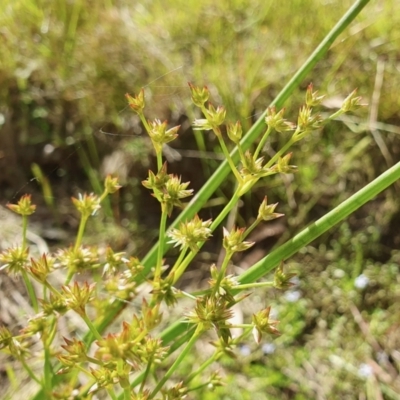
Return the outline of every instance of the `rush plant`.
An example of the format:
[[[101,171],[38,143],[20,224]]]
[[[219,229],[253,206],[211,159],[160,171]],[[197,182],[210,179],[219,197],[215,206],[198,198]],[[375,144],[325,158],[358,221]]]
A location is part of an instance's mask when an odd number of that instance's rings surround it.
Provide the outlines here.
[[[161,212],[158,244],[141,260],[108,248],[104,250],[82,245],[88,219],[96,214],[105,198],[121,188],[116,177],[105,178],[103,195],[84,194],[72,200],[81,218],[74,245],[53,254],[44,254],[38,258],[30,257],[26,239],[28,217],[36,210],[29,195],[23,196],[17,204],[8,205],[10,209],[21,215],[23,221],[22,244],[2,252],[0,259],[6,272],[23,278],[35,313],[19,334],[14,335],[5,327],[0,328],[0,348],[20,361],[27,373],[41,387],[34,399],[53,399],[88,398],[104,390],[111,399],[183,399],[198,388],[193,382],[201,378],[203,386],[215,387],[223,383],[217,372],[213,370],[207,378],[202,377],[203,371],[223,356],[234,356],[235,347],[250,336],[259,344],[266,335],[279,335],[279,322],[272,317],[269,306],[254,313],[250,321],[240,324],[233,322],[234,306],[250,295],[248,289],[273,288],[283,291],[291,286],[294,274],[284,266],[284,261],[394,182],[400,177],[400,162],[332,211],[271,253],[240,276],[228,274],[228,268],[235,253],[245,251],[254,245],[247,237],[257,225],[282,217],[278,204],[269,202],[266,195],[250,227],[223,228],[224,220],[242,197],[251,190],[257,182],[277,174],[294,174],[297,169],[291,147],[341,114],[357,110],[362,104],[355,90],[349,94],[338,111],[324,117],[317,111],[323,97],[309,84],[304,103],[292,121],[285,119],[282,103],[328,48],[330,44],[368,1],[358,1],[343,18],[246,135],[239,121],[228,124],[225,107],[212,105],[208,88],[189,84],[193,103],[203,115],[193,121],[193,129],[201,131],[213,131],[226,160],[188,205],[187,200],[195,194],[183,177],[169,173],[167,164],[163,158],[163,146],[177,138],[180,126],[169,127],[166,121],[146,119],[144,91],[126,97],[129,106],[140,119],[153,145],[157,163],[157,170],[151,171],[142,183],[159,203]],[[209,288],[191,293],[176,289],[177,284],[205,243],[217,229],[223,229],[223,258],[221,263],[209,265]],[[214,220],[203,220],[196,214],[229,172],[236,181],[236,187],[229,202]],[[203,364],[178,383],[174,378],[175,374],[206,332],[214,336],[214,352]],[[86,332],[77,332],[72,329],[69,337],[59,337],[59,324],[67,312],[74,313],[83,321]],[[164,321],[165,310],[175,306],[183,298],[189,299],[193,306],[177,321]],[[272,157],[266,157],[264,150],[271,135],[284,135],[286,142]],[[131,311],[131,318],[117,327],[109,327],[120,312],[139,300],[140,310]],[[42,353],[43,369],[32,368],[30,348],[39,341]],[[172,245],[180,250],[173,265],[165,265],[165,254]],[[175,208],[185,208],[174,223],[168,223]],[[257,281],[275,268],[274,278],[270,281]],[[243,332],[238,337],[232,334],[233,328],[240,328]],[[83,272],[90,277],[86,281],[77,277]],[[64,277],[62,282],[53,276],[56,271]],[[41,291],[34,290],[33,281],[39,284]],[[228,147],[235,147],[231,154]],[[159,326],[167,326],[162,332]],[[174,361],[168,361],[173,353]]]

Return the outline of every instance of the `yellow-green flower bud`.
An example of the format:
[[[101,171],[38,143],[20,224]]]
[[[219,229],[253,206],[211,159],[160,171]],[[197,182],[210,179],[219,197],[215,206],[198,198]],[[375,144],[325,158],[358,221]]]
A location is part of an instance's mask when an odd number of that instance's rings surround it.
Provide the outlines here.
[[[138,114],[141,114],[145,106],[144,95],[144,89],[142,88],[138,95],[134,97],[129,95],[128,93],[124,95],[127,98],[129,107]]]
[[[239,143],[242,137],[242,127],[240,121],[238,121],[234,124],[230,123],[227,127],[227,133],[230,140],[236,144]]]
[[[31,203],[31,195],[25,194],[18,202],[18,204],[7,204],[6,206],[11,210],[18,214],[25,216],[31,215],[35,212],[36,206]]]
[[[193,103],[197,106],[199,107],[203,107],[205,103],[206,102],[207,102],[209,98],[209,94],[210,94],[208,89],[206,85],[202,88],[195,86],[190,83],[188,83],[191,92],[192,98]]]

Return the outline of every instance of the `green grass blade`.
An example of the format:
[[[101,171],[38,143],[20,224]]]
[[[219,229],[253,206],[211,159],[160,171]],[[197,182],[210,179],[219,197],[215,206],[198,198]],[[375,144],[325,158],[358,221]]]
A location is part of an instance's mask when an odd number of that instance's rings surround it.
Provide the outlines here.
[[[284,244],[272,252],[253,266],[239,277],[239,282],[242,284],[254,282],[276,267],[282,261],[290,257],[344,219],[395,182],[400,179],[400,162],[389,169],[338,206],[315,222]]]

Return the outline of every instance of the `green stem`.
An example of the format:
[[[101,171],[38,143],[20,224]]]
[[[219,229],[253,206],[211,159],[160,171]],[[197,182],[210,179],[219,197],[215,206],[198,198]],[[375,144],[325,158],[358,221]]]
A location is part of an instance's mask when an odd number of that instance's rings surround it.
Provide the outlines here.
[[[155,272],[154,276],[154,280],[156,281],[160,280],[162,269],[163,260],[164,248],[165,239],[167,215],[167,208],[163,203],[161,204],[162,208],[162,212],[160,222],[159,235],[160,241],[160,245],[158,249],[158,254]]]
[[[39,307],[35,291],[31,281],[26,271],[22,269],[22,274],[23,280],[27,290],[32,306],[36,314],[39,310]],[[22,215],[22,249],[26,251],[27,245],[27,236],[28,216],[26,215]]]
[[[273,156],[267,163],[266,162],[265,168],[268,168],[271,167],[287,150],[297,141],[292,138]]]
[[[216,135],[219,141],[221,148],[228,163],[239,184],[242,182],[242,178],[236,167],[235,163],[233,161],[224,141],[221,133],[218,128],[218,135],[216,132]]]
[[[115,393],[114,389],[113,389],[109,387],[107,387],[106,390],[108,394],[112,400],[117,400],[118,398]]]
[[[268,126],[267,130],[262,138],[259,143],[254,153],[253,158],[255,160],[257,159],[259,154],[262,150],[263,149],[266,142],[273,129],[269,126]]]
[[[39,378],[34,374],[32,370],[28,365],[25,360],[21,357],[19,360],[28,374],[30,378],[36,382],[41,386],[43,386],[43,382],[41,382]],[[44,387],[43,389],[45,389]]]
[[[45,391],[49,397],[50,399],[52,392],[52,379],[53,373],[52,375],[51,360],[51,356],[49,348],[49,346],[43,339],[44,353],[44,387]]]
[[[82,215],[81,218],[80,222],[76,239],[74,249],[75,252],[78,249],[81,244],[83,237],[85,229],[86,224],[89,217],[90,216]]]
[[[195,343],[203,331],[202,325],[198,325],[196,330],[187,343],[184,349],[180,353],[175,361],[163,377],[158,383],[153,391],[149,397],[149,400],[153,399],[156,394],[158,393],[165,383],[171,376],[176,370],[180,364],[188,354]]]
[[[267,287],[272,287],[274,286],[274,282],[253,282],[255,283],[243,284],[235,286],[235,290],[240,290],[240,291],[254,288]]]
[[[86,314],[80,314],[82,318],[87,325],[89,329],[93,336],[94,337],[98,340],[102,340],[103,339],[102,337],[96,328]]]
[[[178,269],[187,252],[188,248],[188,246],[185,246],[181,251],[178,258],[175,263],[170,272],[169,275],[170,276],[175,273],[175,270]]]
[[[26,271],[22,269],[21,275],[22,273],[23,280],[27,290],[33,309],[37,314],[39,310],[39,308],[38,302],[34,288],[30,279]]]
[[[252,224],[251,226],[247,228],[243,236],[243,239],[245,239],[259,224],[262,220],[258,218],[257,218]]]
[[[26,215],[22,215],[22,248],[25,250],[27,246],[27,232],[28,220],[28,216]]]
[[[230,260],[233,254],[232,252],[229,252],[227,250],[222,264],[219,272],[217,280],[213,289],[213,295],[214,295],[219,292],[219,288],[222,280],[226,273],[226,270],[228,266]]]
[[[157,150],[153,142],[153,146],[156,152],[157,164],[157,170],[160,171],[162,167],[162,150],[160,151]],[[143,113],[140,113],[138,114],[146,130],[150,137],[150,135],[151,129]]]
[[[246,160],[244,152],[240,143],[239,141],[237,144],[238,154],[239,152],[239,157],[244,167],[245,165],[246,167]]]
[[[141,383],[141,385],[139,390],[139,394],[142,394],[144,389],[145,384],[148,376],[149,375],[152,363],[153,362],[149,361],[144,372],[143,379]]]
[[[82,214],[75,243],[74,248],[74,252],[76,252],[80,246],[81,245],[84,234],[86,224],[88,220],[89,216],[85,215]],[[69,284],[75,272],[75,267],[74,265],[70,265],[68,269],[67,279],[66,277],[65,285]]]
[[[221,352],[219,351],[215,351],[213,355],[210,357],[199,367],[186,378],[185,382],[186,384],[190,382],[192,380],[198,375],[199,375],[209,366],[215,361],[220,358],[221,354]]]

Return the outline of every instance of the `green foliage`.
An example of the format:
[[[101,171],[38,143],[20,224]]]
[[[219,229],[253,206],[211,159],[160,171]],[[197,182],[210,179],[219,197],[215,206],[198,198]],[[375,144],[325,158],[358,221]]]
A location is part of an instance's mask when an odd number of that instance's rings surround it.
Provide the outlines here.
[[[278,99],[278,109],[265,106],[278,91],[282,81],[300,65],[304,57],[350,4],[318,3],[314,1],[293,1],[290,8],[275,2],[177,2],[165,8],[165,2],[155,1],[132,5],[124,2],[59,2],[53,10],[46,1],[15,1],[6,1],[1,16],[4,40],[0,42],[2,90],[0,94],[7,104],[0,112],[15,114],[21,120],[16,133],[20,143],[52,143],[58,148],[78,141],[79,158],[96,193],[102,192],[98,169],[102,155],[92,135],[93,126],[109,119],[114,130],[140,125],[117,111],[124,107],[120,93],[161,76],[167,87],[167,103],[156,101],[160,91],[150,85],[135,98],[127,96],[130,107],[137,113],[150,141],[136,137],[123,142],[124,154],[140,158],[146,165],[151,141],[157,158],[157,168],[144,183],[161,205],[158,247],[140,260],[112,251],[83,246],[88,220],[118,187],[116,180],[107,178],[103,195],[85,195],[72,201],[82,216],[74,246],[49,256],[28,260],[26,242],[27,216],[33,211],[26,196],[19,206],[10,207],[23,215],[23,245],[4,252],[1,257],[5,270],[22,275],[36,314],[19,336],[1,330],[2,343],[22,364],[30,378],[49,399],[55,387],[60,398],[68,398],[77,379],[70,372],[78,365],[90,379],[80,387],[80,398],[89,398],[88,392],[106,391],[111,398],[131,398],[131,385],[138,387],[136,398],[183,398],[189,389],[189,398],[221,399],[276,398],[350,397],[357,393],[377,399],[382,393],[393,399],[398,388],[396,366],[384,358],[396,354],[397,309],[387,298],[398,298],[398,253],[394,253],[382,263],[371,258],[374,251],[386,254],[379,244],[381,232],[373,227],[389,222],[397,209],[393,201],[386,211],[377,211],[364,222],[371,227],[354,234],[358,222],[351,221],[313,247],[307,244],[398,179],[398,169],[392,169],[369,190],[353,197],[339,220],[320,219],[322,229],[312,236],[305,231],[239,276],[227,274],[237,252],[253,247],[250,234],[259,223],[283,216],[265,199],[257,217],[253,206],[245,207],[247,215],[237,217],[250,227],[224,231],[225,258],[217,265],[209,266],[211,277],[209,290],[198,293],[181,292],[175,287],[202,246],[230,212],[233,216],[237,202],[252,189],[256,199],[265,196],[264,178],[269,176],[268,187],[277,187],[272,198],[286,201],[277,209],[288,214],[288,226],[281,243],[308,220],[325,214],[376,175],[374,138],[366,137],[356,118],[344,121],[354,132],[335,121],[359,105],[359,97],[351,94],[337,113],[319,113],[314,108],[323,100],[309,87],[296,124],[287,122],[280,107],[307,71]],[[178,126],[147,118],[185,109],[189,96],[171,95],[171,86],[182,86],[182,73],[163,75],[181,65],[194,64],[193,70],[184,69],[185,79],[215,83],[210,89],[190,86],[194,103],[201,109],[204,119],[194,118],[196,143],[201,152],[222,150],[226,162],[218,174],[226,176],[229,167],[236,185],[232,195],[219,187],[226,205],[214,222],[188,218],[206,203],[205,195],[185,209],[180,222],[168,229],[168,219],[177,207],[183,207],[192,189],[163,164],[165,144],[177,139]],[[371,5],[383,15],[370,29],[365,29],[374,13],[364,15],[343,44],[334,46],[327,59],[317,67],[315,83],[332,93],[348,91],[348,71],[360,67],[369,74],[382,54],[392,55],[395,36],[384,18],[395,17],[390,2]],[[58,321],[68,309],[80,316],[85,327],[76,327],[78,337],[64,340],[62,345],[55,340]],[[137,305],[135,315],[120,327],[108,327],[125,305],[136,302],[138,289],[144,281],[152,287],[146,291],[147,302]],[[291,288],[292,273],[279,268],[270,281],[254,282],[306,244],[300,255],[293,259],[301,281]],[[178,317],[170,314],[162,321],[159,304],[180,304],[184,296],[194,301],[183,323],[171,324]],[[42,371],[30,367],[27,351],[38,332],[44,348]],[[288,289],[283,296],[256,295],[252,305],[241,290],[267,288]],[[253,324],[231,324],[232,307],[242,301],[251,312],[244,316]],[[194,349],[207,345],[206,329],[219,339],[204,360],[194,356]],[[384,112],[388,119],[399,109],[393,85],[386,85],[383,91],[391,102]],[[220,387],[220,377],[202,372],[213,362],[225,370],[228,387]],[[351,79],[364,95],[372,85],[363,74],[351,74]],[[172,242],[181,248],[173,266],[166,266],[164,256]],[[267,125],[256,123],[258,134],[245,135],[251,124],[251,115],[262,113]],[[303,89],[293,93],[285,115],[295,115]],[[56,267],[65,271],[63,286],[47,280]],[[266,347],[243,344],[251,329],[257,342],[267,339]],[[299,172],[291,183],[291,173],[296,170],[287,151],[292,144]],[[43,285],[43,301],[38,301],[31,278]],[[214,174],[210,186],[205,185],[208,199],[219,185]],[[164,361],[171,351],[185,344],[173,363]],[[151,107],[144,117],[140,96],[145,94]],[[63,366],[64,376],[53,376],[60,366],[52,359],[56,353]],[[239,339],[231,339],[230,328],[245,329]],[[239,121],[227,125],[228,142],[223,125],[226,115]],[[210,96],[225,107],[204,106]],[[377,360],[380,373],[371,375],[371,363]],[[9,87],[23,105],[15,108]],[[271,342],[270,334],[278,334],[276,318],[283,334]],[[253,153],[247,152],[258,135],[260,139]],[[378,31],[384,43],[370,41]],[[347,57],[357,43],[357,56]],[[387,73],[393,77],[393,65],[389,61]],[[288,25],[287,35],[281,34],[281,25]],[[324,170],[332,173],[315,182]],[[161,50],[158,45],[160,37],[166,38]],[[132,195],[125,201],[134,209]],[[62,391],[59,381],[70,382]],[[239,354],[239,360],[231,360],[232,352]],[[75,278],[79,272],[89,274],[83,278]],[[202,163],[205,171],[213,164]],[[323,135],[320,128],[329,121]],[[16,380],[9,370],[10,382]],[[98,350],[89,356],[89,348]],[[18,40],[19,54],[14,51]]]

